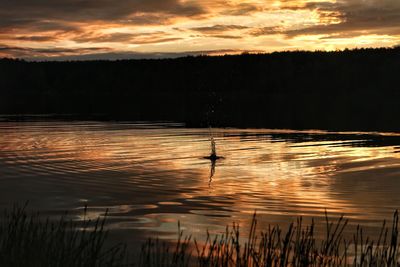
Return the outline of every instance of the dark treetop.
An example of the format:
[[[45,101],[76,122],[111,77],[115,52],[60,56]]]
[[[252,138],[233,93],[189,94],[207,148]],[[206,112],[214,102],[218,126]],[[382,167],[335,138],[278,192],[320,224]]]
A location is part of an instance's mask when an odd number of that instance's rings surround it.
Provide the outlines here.
[[[0,114],[71,114],[80,119],[85,118],[127,120],[167,120],[185,122],[189,126],[226,126],[306,129],[314,128],[336,130],[373,130],[400,131],[400,48],[386,49],[364,49],[339,52],[287,52],[267,54],[211,57],[205,56],[150,60],[51,62],[31,62],[7,59],[0,60]]]

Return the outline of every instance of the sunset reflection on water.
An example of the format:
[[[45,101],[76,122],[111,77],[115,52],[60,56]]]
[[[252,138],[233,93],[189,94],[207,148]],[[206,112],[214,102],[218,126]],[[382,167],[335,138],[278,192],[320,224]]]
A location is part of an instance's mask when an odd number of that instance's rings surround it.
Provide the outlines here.
[[[256,210],[260,228],[269,224],[286,225],[298,216],[303,216],[306,222],[310,222],[312,217],[321,223],[326,209],[331,217],[338,217],[343,214],[350,219],[352,225],[360,223],[369,227],[373,235],[384,218],[390,219],[393,212],[400,205],[400,156],[397,152],[400,144],[400,136],[395,134],[365,133],[330,133],[318,131],[305,132],[252,129],[213,129],[212,133],[216,141],[218,153],[225,158],[216,162],[214,175],[210,180],[211,162],[203,158],[210,153],[210,129],[191,129],[172,124],[72,122],[1,122],[0,128],[0,204],[2,208],[29,200],[29,208],[53,216],[58,216],[65,210],[72,210],[78,219],[85,205],[89,206],[87,217],[94,218],[109,210],[107,227],[130,242],[140,241],[149,236],[157,236],[167,239],[176,237],[178,220],[187,233],[203,239],[207,229],[212,233],[224,231],[226,225],[237,222],[245,228]]]

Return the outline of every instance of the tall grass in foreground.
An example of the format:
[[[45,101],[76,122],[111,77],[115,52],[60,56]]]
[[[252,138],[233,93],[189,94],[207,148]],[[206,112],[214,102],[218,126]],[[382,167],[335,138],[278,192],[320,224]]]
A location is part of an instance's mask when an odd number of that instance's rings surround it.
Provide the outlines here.
[[[104,244],[108,233],[104,229],[105,220],[99,218],[94,221],[85,219],[81,222],[74,222],[63,217],[55,222],[48,219],[44,220],[38,214],[28,215],[24,207],[15,207],[10,211],[5,211],[0,218],[0,266],[43,267],[47,266],[56,267],[71,267],[75,266],[80,267],[93,266],[121,266],[125,258],[125,253],[123,245],[118,245],[105,250]]]
[[[240,241],[240,230],[238,225],[234,223],[231,228],[227,227],[224,234],[213,238],[207,233],[207,240],[201,245],[190,237],[183,238],[183,232],[179,230],[178,239],[174,248],[171,253],[166,245],[157,240],[149,239],[147,243],[143,245],[140,259],[139,266],[228,266],[244,267],[253,266],[280,267],[293,266],[400,266],[398,235],[398,228],[399,214],[395,211],[392,224],[389,229],[384,221],[377,241],[364,236],[363,230],[359,225],[351,238],[346,239],[343,232],[349,221],[342,216],[335,222],[330,222],[325,212],[326,223],[325,236],[321,241],[317,241],[314,220],[309,226],[304,226],[301,217],[294,223],[290,224],[288,230],[284,231],[278,226],[270,226],[257,235],[256,232],[257,220],[254,214],[248,238],[245,242]]]
[[[99,219],[92,221],[84,219],[80,222],[74,222],[63,217],[57,221],[44,220],[38,215],[28,215],[24,208],[17,208],[4,212],[0,219],[0,266],[38,266],[42,267],[75,266],[81,267],[85,266],[113,266],[176,267],[195,266],[203,267],[210,266],[242,267],[333,266],[400,266],[400,253],[398,241],[398,233],[399,215],[397,210],[394,214],[392,223],[389,228],[384,221],[377,241],[366,238],[362,228],[358,226],[350,238],[344,235],[344,230],[349,222],[341,216],[336,222],[331,222],[325,213],[326,223],[324,236],[321,240],[321,233],[316,233],[314,221],[308,225],[304,225],[300,217],[285,230],[277,226],[269,226],[260,232],[257,229],[257,219],[254,214],[248,236],[245,240],[241,240],[239,225],[235,224],[231,227],[227,227],[224,234],[212,237],[209,233],[202,244],[190,236],[184,237],[178,223],[178,238],[172,245],[155,239],[149,239],[143,246],[140,254],[136,262],[129,264],[126,261],[128,257],[123,245],[117,245],[109,248],[105,245],[107,233],[104,229],[105,219]]]

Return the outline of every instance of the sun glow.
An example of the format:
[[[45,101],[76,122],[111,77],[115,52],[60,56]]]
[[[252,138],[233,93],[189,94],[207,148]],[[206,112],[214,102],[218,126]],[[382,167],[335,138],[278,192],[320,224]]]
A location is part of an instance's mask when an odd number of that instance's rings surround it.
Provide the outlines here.
[[[263,0],[243,1],[215,1],[175,0],[168,4],[156,0],[148,4],[138,1],[122,1],[118,4],[107,2],[85,6],[76,5],[76,15],[72,16],[67,10],[44,3],[27,5],[25,9],[18,9],[16,4],[8,3],[10,12],[2,11],[0,21],[0,41],[2,45],[1,56],[30,57],[111,53],[176,53],[202,51],[213,54],[230,53],[237,51],[250,51],[265,52],[302,49],[313,50],[332,50],[359,47],[395,46],[400,40],[400,31],[392,19],[378,19],[385,17],[390,17],[400,10],[400,2],[371,0],[372,5],[360,0],[331,1],[327,0],[267,1]],[[45,11],[41,16],[37,13],[48,9],[59,16],[49,15]],[[32,21],[25,24],[21,18],[33,16]],[[19,18],[22,22],[16,25]]]

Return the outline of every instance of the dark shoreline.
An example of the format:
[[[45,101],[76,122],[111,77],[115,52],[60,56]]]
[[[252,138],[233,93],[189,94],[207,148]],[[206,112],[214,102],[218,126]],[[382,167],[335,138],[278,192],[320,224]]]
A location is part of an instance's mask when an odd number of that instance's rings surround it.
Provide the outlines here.
[[[65,114],[79,114],[73,116],[76,120],[129,121],[165,121],[182,122],[188,127],[222,127],[288,129],[318,129],[334,131],[373,131],[400,132],[400,125],[397,121],[400,115],[400,48],[381,48],[338,51],[334,52],[286,52],[267,54],[209,57],[203,56],[172,59],[103,61],[47,62],[28,62],[20,60],[0,59],[0,114],[51,114],[68,119]]]

